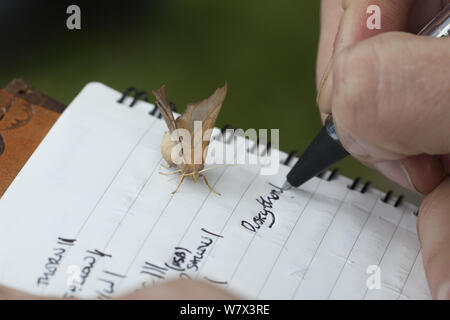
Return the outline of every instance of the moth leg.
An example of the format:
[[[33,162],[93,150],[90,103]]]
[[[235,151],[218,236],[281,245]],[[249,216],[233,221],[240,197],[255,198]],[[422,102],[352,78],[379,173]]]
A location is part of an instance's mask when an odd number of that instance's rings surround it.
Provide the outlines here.
[[[206,176],[202,174],[199,176],[203,177],[203,179],[205,183],[211,192],[212,192],[220,196],[221,194],[215,191],[210,185],[207,180]]]
[[[165,165],[162,163],[160,164],[162,168],[163,167],[165,169],[170,170],[170,166]]]
[[[175,171],[169,172],[161,172],[160,170],[159,174],[163,175],[168,176],[180,173],[182,170],[180,169]]]
[[[182,183],[185,177],[185,175],[183,174],[181,179],[177,187],[172,193],[173,194],[175,194],[178,190]]]

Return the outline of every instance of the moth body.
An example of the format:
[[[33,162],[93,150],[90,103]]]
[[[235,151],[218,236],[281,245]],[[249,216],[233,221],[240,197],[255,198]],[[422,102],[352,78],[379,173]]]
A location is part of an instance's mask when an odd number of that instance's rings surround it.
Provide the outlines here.
[[[178,153],[173,149],[177,146],[178,142],[171,139],[171,135],[169,131],[168,130],[163,136],[162,142],[161,145],[161,152],[164,159],[170,167],[178,167],[178,164],[182,163],[182,156],[178,151]]]
[[[199,172],[204,168],[204,164],[187,164],[183,163],[183,156],[179,147],[179,142],[171,140],[171,135],[169,131],[168,131],[163,135],[163,139],[161,145],[161,152],[164,159],[171,168],[174,167],[179,168],[183,174],[189,174],[187,176],[192,178],[195,184],[200,174]]]
[[[192,164],[182,164],[181,167],[182,172],[185,174],[189,174],[188,176],[192,178],[194,182],[195,183],[196,183],[199,176],[200,176],[200,172],[204,167],[204,165],[202,164],[196,164],[198,165]]]

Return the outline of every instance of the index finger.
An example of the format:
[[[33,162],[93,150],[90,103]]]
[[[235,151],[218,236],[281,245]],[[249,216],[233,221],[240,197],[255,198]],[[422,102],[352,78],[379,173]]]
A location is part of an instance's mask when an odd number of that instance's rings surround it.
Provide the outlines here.
[[[423,258],[424,266],[432,295],[436,299],[450,299],[450,177],[447,177],[432,193],[428,195],[422,204],[419,211],[418,230],[423,252]]]
[[[318,89],[322,77],[331,58],[334,52],[333,48],[339,25],[340,20],[343,12],[340,1],[334,0],[321,0],[321,10],[320,33],[318,52],[316,70],[316,84]]]

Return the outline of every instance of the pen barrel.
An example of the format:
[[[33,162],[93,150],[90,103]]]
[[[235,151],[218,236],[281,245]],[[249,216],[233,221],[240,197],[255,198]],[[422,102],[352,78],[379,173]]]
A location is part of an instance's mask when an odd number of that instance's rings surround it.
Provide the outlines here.
[[[437,38],[446,37],[450,36],[450,4],[447,4],[441,12],[421,30],[417,35],[424,35],[433,37]]]

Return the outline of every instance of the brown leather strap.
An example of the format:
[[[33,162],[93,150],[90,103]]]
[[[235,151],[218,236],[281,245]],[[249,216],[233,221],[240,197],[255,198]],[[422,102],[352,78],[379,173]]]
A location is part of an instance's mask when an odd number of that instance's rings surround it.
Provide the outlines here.
[[[60,113],[62,113],[66,107],[65,105],[57,101],[35,88],[26,83],[23,79],[14,79],[7,85],[5,89],[10,92],[14,95],[20,97],[33,104],[38,105],[53,111]]]
[[[28,85],[22,79],[12,81],[5,89],[0,89],[0,197],[1,197],[37,147],[58,118],[65,106],[34,88]]]

